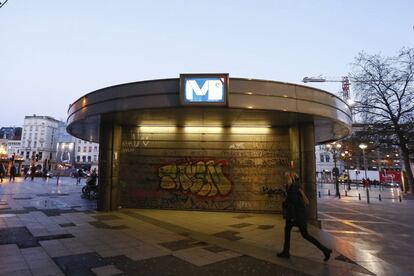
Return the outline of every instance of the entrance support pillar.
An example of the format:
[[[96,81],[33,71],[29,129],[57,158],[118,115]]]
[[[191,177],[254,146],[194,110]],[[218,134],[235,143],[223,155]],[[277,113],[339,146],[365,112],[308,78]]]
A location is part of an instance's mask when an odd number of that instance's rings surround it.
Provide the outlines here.
[[[309,200],[309,205],[307,209],[308,214],[308,222],[315,225],[319,226],[319,223],[317,219],[317,208],[316,173],[315,150],[315,142],[314,123],[307,123],[291,127],[289,131],[290,139],[290,144],[291,160],[293,161],[294,169],[299,175],[305,193]]]
[[[98,211],[109,211],[116,210],[118,207],[120,202],[119,171],[119,166],[122,132],[121,126],[109,122],[101,121],[100,127],[99,150],[99,195],[97,207]]]

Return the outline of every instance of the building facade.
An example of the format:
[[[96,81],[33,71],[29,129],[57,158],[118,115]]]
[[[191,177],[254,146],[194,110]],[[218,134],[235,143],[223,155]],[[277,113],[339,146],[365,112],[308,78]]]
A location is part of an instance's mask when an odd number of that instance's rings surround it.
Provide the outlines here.
[[[7,153],[9,158],[11,158],[13,156],[22,157],[21,154],[21,140],[8,140],[7,143]]]
[[[340,157],[341,151],[334,152],[326,147],[326,145],[317,145],[315,148],[316,172],[316,181],[322,183],[329,183],[335,181],[333,172],[336,165],[336,169],[337,167],[340,175],[345,171],[344,160]],[[336,157],[336,162],[334,161]]]
[[[99,144],[97,143],[91,142],[84,140],[79,139],[75,139],[75,154],[74,152],[75,160],[75,168],[81,168],[86,170],[90,170],[94,167],[98,167],[99,155]]]
[[[50,165],[55,162],[59,121],[49,116],[41,116],[34,115],[30,116],[25,116],[23,126],[21,143],[20,154],[23,158],[26,165],[27,165],[34,161],[37,165],[42,165],[46,163]]]

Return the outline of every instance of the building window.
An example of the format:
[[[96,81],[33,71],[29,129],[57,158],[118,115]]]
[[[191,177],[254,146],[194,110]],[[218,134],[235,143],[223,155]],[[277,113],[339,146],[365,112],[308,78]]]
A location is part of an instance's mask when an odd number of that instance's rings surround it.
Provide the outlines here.
[[[92,147],[89,147],[88,151],[89,149],[89,152],[92,152]]]
[[[80,157],[79,154],[76,158],[77,162],[80,162]]]
[[[330,162],[330,155],[328,154],[325,156],[326,162]]]
[[[83,147],[83,152],[86,152],[86,146]]]
[[[78,152],[82,151],[81,150],[81,147],[79,145],[78,147]]]
[[[86,156],[82,156],[82,162],[86,162]]]
[[[97,152],[97,146],[94,146],[94,152]]]
[[[97,159],[97,155],[94,155],[94,160],[96,163]]]
[[[88,161],[90,164],[91,160],[91,156],[88,156]]]
[[[34,141],[34,148],[38,147],[37,146],[37,141]]]
[[[320,154],[320,162],[324,162],[325,158],[324,157],[325,155],[324,154]]]

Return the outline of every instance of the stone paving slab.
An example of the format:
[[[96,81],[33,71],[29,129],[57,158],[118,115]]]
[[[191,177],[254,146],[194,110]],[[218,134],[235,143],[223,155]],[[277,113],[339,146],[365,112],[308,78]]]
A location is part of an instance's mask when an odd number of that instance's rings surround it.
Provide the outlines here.
[[[302,239],[298,231],[292,231],[292,256],[290,260],[278,259],[275,254],[283,247],[283,220],[279,215],[265,214],[251,214],[139,209],[122,209],[118,212],[107,213],[93,211],[97,202],[81,198],[80,185],[75,185],[75,179],[61,177],[58,186],[54,180],[17,181],[17,183],[3,183],[0,187],[0,203],[8,209],[0,209],[0,269],[0,275],[216,275],[385,275],[389,273],[393,275],[406,275],[404,271],[383,260],[372,251],[359,251],[355,243],[316,228],[310,227],[310,232],[333,248],[334,252],[329,262],[322,262],[323,255],[316,248]],[[320,216],[332,225],[336,222],[335,212],[354,213],[335,205],[333,209]],[[373,231],[371,225],[348,222],[347,226],[360,232]],[[368,217],[358,214],[354,218],[361,219],[375,219],[371,213]],[[391,215],[381,221],[385,223],[392,219]],[[339,230],[332,226],[327,231]],[[383,230],[393,230],[384,225]]]

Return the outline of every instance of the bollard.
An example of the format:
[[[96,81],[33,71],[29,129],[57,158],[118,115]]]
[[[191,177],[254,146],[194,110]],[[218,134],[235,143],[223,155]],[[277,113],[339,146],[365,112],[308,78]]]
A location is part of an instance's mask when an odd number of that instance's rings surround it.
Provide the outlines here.
[[[381,194],[379,194],[379,201],[382,201]]]
[[[359,192],[358,195],[359,200],[361,200],[361,196]]]
[[[319,190],[318,195],[318,197],[321,198],[321,192]]]
[[[347,198],[347,191],[345,189],[345,195]]]
[[[367,197],[367,204],[371,203],[370,202],[369,193],[369,188],[366,189]]]
[[[330,196],[330,189],[328,189],[328,196]]]
[[[402,198],[400,194],[399,197],[399,202],[402,202]]]

